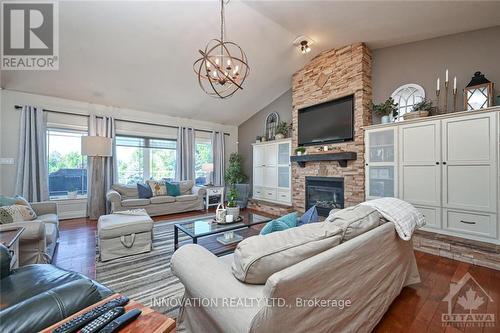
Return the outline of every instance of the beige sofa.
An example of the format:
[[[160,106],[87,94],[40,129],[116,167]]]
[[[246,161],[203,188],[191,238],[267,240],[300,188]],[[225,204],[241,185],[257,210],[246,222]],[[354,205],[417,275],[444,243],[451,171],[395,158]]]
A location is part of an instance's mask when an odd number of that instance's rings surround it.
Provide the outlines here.
[[[50,263],[57,245],[59,234],[59,222],[57,208],[57,204],[53,202],[39,202],[30,204],[37,215],[37,219],[29,221],[11,223],[0,225],[0,230],[9,229],[17,227],[24,227],[25,229],[20,237],[19,246],[19,266],[24,266],[30,264]]]
[[[176,197],[170,196],[158,196],[147,199],[140,199],[138,193],[136,185],[126,185],[116,184],[112,186],[112,190],[108,191],[107,195],[107,199],[111,204],[111,212],[114,212],[140,208],[145,209],[150,216],[156,216],[204,209],[204,199],[206,191],[204,188],[194,186],[194,181],[180,181],[180,187],[181,195]]]
[[[385,223],[358,236],[278,271],[269,276],[264,284],[251,284],[242,282],[233,276],[236,254],[219,258],[201,246],[192,244],[183,246],[175,252],[171,260],[172,271],[181,281],[185,288],[185,298],[192,301],[181,308],[177,322],[177,332],[339,332],[370,332],[377,324],[404,286],[420,282],[411,242],[404,241],[397,236],[393,223]],[[199,305],[195,300],[204,300],[208,305]],[[346,306],[348,299],[351,305]],[[310,303],[316,301],[324,303]]]

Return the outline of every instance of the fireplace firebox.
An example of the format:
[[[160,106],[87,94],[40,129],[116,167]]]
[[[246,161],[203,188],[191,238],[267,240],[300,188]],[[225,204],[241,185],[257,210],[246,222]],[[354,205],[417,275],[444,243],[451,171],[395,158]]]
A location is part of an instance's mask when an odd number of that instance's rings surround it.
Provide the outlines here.
[[[316,205],[318,213],[321,216],[326,217],[332,209],[338,208],[340,209],[344,208],[344,178],[340,177],[322,177],[308,176],[306,179],[306,189],[305,193],[306,197],[306,208],[308,209],[313,206]]]

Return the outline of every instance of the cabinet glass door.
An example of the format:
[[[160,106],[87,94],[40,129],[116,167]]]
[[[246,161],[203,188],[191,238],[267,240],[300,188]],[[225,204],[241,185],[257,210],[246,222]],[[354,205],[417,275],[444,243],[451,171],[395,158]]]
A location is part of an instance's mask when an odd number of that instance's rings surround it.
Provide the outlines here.
[[[370,166],[368,172],[369,180],[369,190],[368,197],[394,197],[395,191],[394,166]]]
[[[369,162],[394,162],[395,158],[394,133],[393,129],[386,130],[370,132],[368,140],[369,144],[368,150],[369,154]]]
[[[278,187],[285,188],[289,188],[290,186],[290,169],[287,165],[286,167],[278,167]]]
[[[289,158],[290,150],[290,143],[282,143],[278,145],[278,164],[289,164],[290,162],[290,156]]]

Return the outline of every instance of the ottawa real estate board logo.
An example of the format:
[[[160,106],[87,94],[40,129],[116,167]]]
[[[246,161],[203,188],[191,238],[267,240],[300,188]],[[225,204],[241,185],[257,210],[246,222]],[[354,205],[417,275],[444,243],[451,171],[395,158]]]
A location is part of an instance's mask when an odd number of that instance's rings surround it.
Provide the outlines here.
[[[58,3],[47,1],[34,2],[14,1],[6,1],[1,1],[1,70],[58,70],[59,66],[59,30]]]
[[[476,280],[470,273],[466,273],[457,283],[451,283],[449,292],[443,300],[448,303],[447,313],[442,313],[442,322],[443,326],[468,327],[496,327],[496,320],[494,310],[496,308],[493,300],[488,293]]]

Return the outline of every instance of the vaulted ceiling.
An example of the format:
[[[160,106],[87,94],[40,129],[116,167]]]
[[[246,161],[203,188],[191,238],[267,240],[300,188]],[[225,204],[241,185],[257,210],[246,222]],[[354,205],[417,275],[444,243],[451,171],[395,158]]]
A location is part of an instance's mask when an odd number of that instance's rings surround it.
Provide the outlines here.
[[[238,125],[291,87],[291,75],[320,51],[360,41],[366,42],[373,49],[488,27],[500,24],[500,2],[464,1],[243,1],[232,0],[226,8],[227,38],[239,44],[247,53],[251,71],[243,90],[227,100],[219,100],[206,96],[199,87],[192,66],[199,53],[198,49],[203,48],[208,40],[219,35],[219,2],[213,1],[61,1],[59,5],[60,67],[59,71],[2,71],[1,84],[3,88],[159,113],[175,116]],[[311,53],[303,57],[291,43],[301,33],[312,37],[316,42]]]

